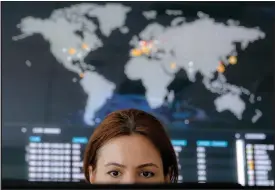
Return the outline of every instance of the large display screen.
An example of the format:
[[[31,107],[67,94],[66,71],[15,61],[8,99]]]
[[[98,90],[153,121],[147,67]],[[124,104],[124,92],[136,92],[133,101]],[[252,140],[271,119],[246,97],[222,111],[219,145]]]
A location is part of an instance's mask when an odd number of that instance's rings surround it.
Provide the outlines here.
[[[274,131],[272,124],[273,69],[274,13],[271,4],[155,2],[77,2],[3,2],[2,7],[2,156],[2,174],[4,179],[20,179],[34,181],[80,181],[84,179],[82,168],[83,151],[91,133],[109,112],[121,109],[134,108],[143,110],[156,116],[165,126],[177,153],[180,171],[179,182],[230,182],[253,186],[274,186],[274,172],[272,159],[274,155]]]

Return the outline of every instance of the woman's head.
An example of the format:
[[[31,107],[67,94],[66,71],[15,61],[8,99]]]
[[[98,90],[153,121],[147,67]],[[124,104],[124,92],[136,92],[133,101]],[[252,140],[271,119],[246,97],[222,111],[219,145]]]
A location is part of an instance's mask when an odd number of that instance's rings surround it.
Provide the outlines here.
[[[160,122],[153,116],[143,111],[132,109],[113,112],[108,115],[95,130],[90,139],[86,148],[84,159],[84,171],[86,179],[92,183],[173,183],[177,183],[178,173],[178,168],[176,156],[172,145],[169,138],[166,133],[164,128]]]

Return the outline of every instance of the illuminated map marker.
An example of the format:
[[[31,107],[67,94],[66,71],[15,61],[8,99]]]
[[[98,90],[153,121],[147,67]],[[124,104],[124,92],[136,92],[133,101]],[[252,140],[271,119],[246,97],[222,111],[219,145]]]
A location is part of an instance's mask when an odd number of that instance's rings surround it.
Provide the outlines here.
[[[142,55],[142,51],[138,49],[134,49],[132,50],[131,51],[131,55],[136,57],[137,56],[141,56]]]
[[[228,60],[230,64],[235,65],[237,62],[237,57],[235,56],[230,56]]]
[[[143,54],[147,54],[147,56],[150,52],[150,49],[149,48],[145,46],[146,47],[142,47],[141,50]]]
[[[89,48],[87,44],[85,43],[83,43],[81,47],[83,47],[81,48],[87,50]]]
[[[171,70],[172,69],[175,69],[176,67],[176,63],[174,62],[173,61],[170,65]]]
[[[79,75],[81,79],[82,78],[84,77],[84,73],[80,73]]]
[[[76,53],[76,50],[74,48],[70,48],[68,51],[70,55],[72,55]]]
[[[140,41],[139,45],[140,43],[140,46],[146,46],[147,42],[145,41]]]
[[[220,73],[224,73],[225,69],[225,66],[221,63],[220,63],[217,69],[218,72]]]

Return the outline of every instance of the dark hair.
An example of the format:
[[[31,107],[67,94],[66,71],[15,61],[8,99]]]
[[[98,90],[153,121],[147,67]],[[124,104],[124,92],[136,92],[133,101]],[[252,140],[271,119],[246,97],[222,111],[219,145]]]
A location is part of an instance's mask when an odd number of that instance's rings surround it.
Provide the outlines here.
[[[170,175],[170,179],[171,183],[177,183],[178,177],[178,165],[176,155],[174,149],[168,136],[162,124],[153,116],[143,111],[138,110],[134,109],[130,109],[126,110],[122,110],[113,112],[108,115],[95,130],[90,138],[85,150],[83,167],[86,180],[89,181],[89,165],[94,169],[96,168],[97,156],[97,151],[108,141],[113,138],[125,135],[138,134],[142,135],[149,139],[153,144],[159,152],[161,156],[163,164],[163,171],[165,176]]]

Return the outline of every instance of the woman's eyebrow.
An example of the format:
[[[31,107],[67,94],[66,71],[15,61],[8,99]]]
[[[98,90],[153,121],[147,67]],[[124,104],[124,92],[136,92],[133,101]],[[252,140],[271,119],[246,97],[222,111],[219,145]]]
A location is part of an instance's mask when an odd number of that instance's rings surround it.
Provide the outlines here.
[[[152,163],[144,163],[146,164],[139,165],[138,168],[139,168],[150,167],[148,166],[159,168],[156,164]]]
[[[115,166],[123,168],[127,167],[126,166],[115,162],[111,162],[106,164],[105,163],[105,167],[110,166]]]

